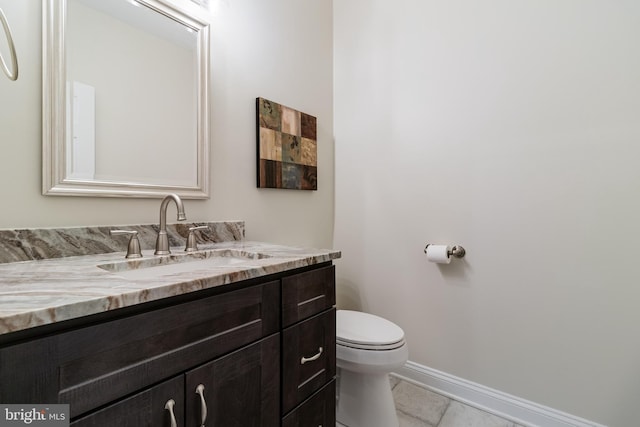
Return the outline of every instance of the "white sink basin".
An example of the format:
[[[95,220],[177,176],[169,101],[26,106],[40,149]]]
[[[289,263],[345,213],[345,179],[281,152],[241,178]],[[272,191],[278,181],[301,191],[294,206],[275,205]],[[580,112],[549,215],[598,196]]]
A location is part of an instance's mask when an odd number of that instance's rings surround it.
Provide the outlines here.
[[[226,249],[218,249],[216,250],[205,250],[196,252],[136,259],[112,263],[98,265],[99,268],[130,279],[141,279],[189,273],[205,272],[213,269],[240,268],[245,265],[249,268],[255,265],[255,260],[271,257],[260,253]]]

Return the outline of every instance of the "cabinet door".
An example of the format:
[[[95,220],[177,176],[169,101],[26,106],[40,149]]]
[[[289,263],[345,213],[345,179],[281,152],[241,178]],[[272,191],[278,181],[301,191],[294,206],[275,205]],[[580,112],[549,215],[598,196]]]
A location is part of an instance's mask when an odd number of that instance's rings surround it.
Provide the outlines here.
[[[282,399],[283,413],[287,413],[331,380],[336,375],[336,328],[335,309],[331,309],[288,328],[283,331],[283,395]]]
[[[186,426],[227,427],[276,427],[280,425],[279,404],[280,382],[280,334],[273,335],[188,372],[186,376]],[[206,421],[202,423],[203,413],[206,413]]]
[[[170,412],[167,408],[167,402],[173,400],[173,413],[178,425],[181,426],[184,415],[184,376],[181,375],[115,403],[84,417],[75,420],[71,423],[71,427],[106,427],[110,426],[129,427],[170,427],[172,423]]]

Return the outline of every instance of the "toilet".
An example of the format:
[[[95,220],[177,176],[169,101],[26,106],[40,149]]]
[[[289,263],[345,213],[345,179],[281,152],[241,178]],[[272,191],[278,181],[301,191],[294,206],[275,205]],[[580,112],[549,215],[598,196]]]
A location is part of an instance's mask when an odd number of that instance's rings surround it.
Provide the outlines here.
[[[336,415],[338,426],[355,427],[398,427],[398,421],[388,376],[389,373],[403,366],[408,359],[408,347],[405,341],[404,332],[400,327],[385,319],[368,313],[346,310],[338,310],[336,314],[336,355],[338,374]]]

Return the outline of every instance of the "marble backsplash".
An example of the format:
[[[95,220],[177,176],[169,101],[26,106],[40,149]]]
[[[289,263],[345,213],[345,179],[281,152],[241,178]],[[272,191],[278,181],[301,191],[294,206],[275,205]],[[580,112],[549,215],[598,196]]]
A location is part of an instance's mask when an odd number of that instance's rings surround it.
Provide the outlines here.
[[[137,230],[142,250],[155,248],[155,243],[159,227],[156,223],[139,225],[102,226],[33,229],[0,230],[0,264],[5,263],[67,257],[71,256],[90,255],[126,251],[129,239],[128,235],[112,236],[108,232],[113,229]],[[173,247],[185,245],[189,227],[204,225],[209,226],[209,230],[195,230],[198,244],[238,241],[244,240],[245,230],[244,221],[226,221],[224,222],[190,222],[167,224],[167,232],[169,240],[169,245]]]

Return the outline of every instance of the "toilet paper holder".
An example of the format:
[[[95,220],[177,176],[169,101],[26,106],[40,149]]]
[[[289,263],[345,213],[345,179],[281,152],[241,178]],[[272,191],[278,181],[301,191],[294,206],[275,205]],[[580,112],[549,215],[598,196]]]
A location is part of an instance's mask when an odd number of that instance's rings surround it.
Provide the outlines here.
[[[462,258],[466,255],[466,251],[462,246],[458,245],[455,245],[451,247],[451,249],[447,251],[448,255],[451,256],[458,258]],[[424,251],[425,255],[427,253],[427,249],[430,244],[426,244]]]

